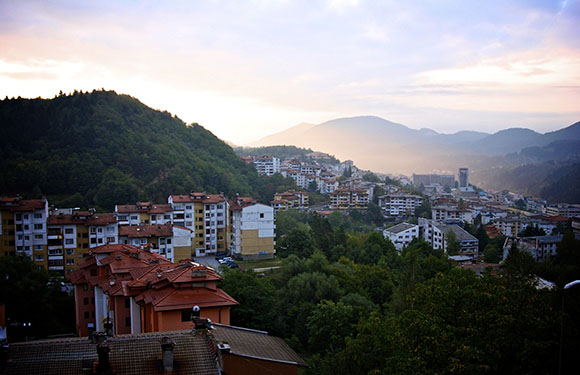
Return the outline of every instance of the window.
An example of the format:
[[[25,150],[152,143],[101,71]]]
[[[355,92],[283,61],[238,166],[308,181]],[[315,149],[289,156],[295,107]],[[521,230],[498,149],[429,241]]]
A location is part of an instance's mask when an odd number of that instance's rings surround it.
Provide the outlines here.
[[[74,259],[67,259],[66,262],[67,265],[74,265]]]
[[[131,319],[130,317],[126,317],[125,320],[125,325],[126,327],[130,327],[131,325]]]
[[[264,218],[264,213],[260,213],[260,218]]]
[[[188,227],[193,225],[191,221],[187,221],[186,223],[185,221],[185,226],[187,226]]]
[[[65,244],[69,245],[74,244],[74,239],[65,239]]]
[[[191,205],[187,205],[186,208],[187,210],[191,210],[193,207]]]
[[[37,234],[33,237],[38,240],[42,240],[43,239],[43,235],[39,234]]]
[[[167,244],[171,244],[172,242],[171,238],[168,238],[166,242]]]
[[[131,220],[137,220],[138,218],[138,216],[136,215],[132,215],[131,218]]]
[[[107,243],[114,243],[115,241],[115,237],[107,237]]]
[[[17,224],[15,229],[17,230],[15,231],[22,231],[22,226],[21,224]]]
[[[108,227],[107,228],[107,232],[114,232],[114,230],[115,228],[110,226]]]
[[[97,229],[98,233],[102,233],[103,232],[103,228],[101,227],[100,227]]]
[[[102,244],[103,243],[103,239],[101,238],[99,238],[98,241],[99,244]]]
[[[35,213],[34,216],[35,219],[42,219],[42,214],[40,213]]]
[[[35,261],[44,261],[44,256],[42,255],[36,255],[35,257]]]
[[[23,217],[24,220],[28,220],[29,217],[28,214],[24,214]]]
[[[88,297],[84,297],[83,299],[83,303],[84,305],[88,305],[89,303],[89,299]]]
[[[88,284],[83,284],[83,289],[84,291],[88,291]]]
[[[96,234],[96,228],[94,227],[90,227],[90,233],[92,234]]]
[[[130,308],[130,298],[128,297],[126,298],[125,299],[125,308]]]
[[[74,231],[73,228],[65,228],[65,234],[73,234]]]
[[[41,223],[37,224],[34,224],[34,230],[42,230],[43,228],[43,224]]]
[[[29,241],[30,240],[30,236],[26,235],[24,237],[24,241]]]
[[[84,312],[84,317],[85,319],[89,319],[89,312],[87,311]]]
[[[74,249],[66,249],[66,254],[69,255],[73,255],[74,253]]]
[[[43,245],[35,245],[34,248],[37,251],[42,251],[44,250]]]
[[[23,240],[23,235],[18,235],[17,238],[19,241]]]
[[[22,220],[22,215],[20,214],[16,214],[15,216],[15,220],[20,221]]]
[[[192,320],[192,311],[190,310],[186,310],[181,312],[181,321],[183,322],[187,322]]]

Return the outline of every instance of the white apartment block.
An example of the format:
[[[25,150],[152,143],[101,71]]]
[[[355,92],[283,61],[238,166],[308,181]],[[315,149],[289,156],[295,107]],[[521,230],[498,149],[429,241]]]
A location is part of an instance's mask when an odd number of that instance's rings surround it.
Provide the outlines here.
[[[230,249],[233,256],[244,259],[272,258],[274,254],[275,226],[274,211],[273,207],[268,206],[255,202],[249,198],[242,198],[230,203],[232,215],[232,236]]]
[[[254,165],[259,174],[266,175],[270,176],[281,172],[280,159],[275,157],[264,156],[254,158]]]
[[[545,214],[548,216],[560,216],[568,218],[580,217],[580,204],[576,204],[558,203],[560,204],[549,205],[545,207]]]
[[[379,206],[385,210],[390,216],[411,216],[415,214],[415,209],[421,205],[423,201],[422,197],[418,195],[408,194],[404,194],[401,193],[397,194],[391,194],[382,196],[378,198]]]
[[[397,250],[400,251],[405,247],[409,245],[412,240],[419,237],[419,226],[414,224],[405,223],[401,223],[386,229],[383,232],[384,237],[389,239],[394,245]]]
[[[457,225],[454,224],[450,225],[443,224],[434,220],[429,219],[419,218],[420,236],[426,241],[435,249],[438,250],[443,249],[446,253],[448,244],[447,239],[448,234],[451,230],[460,244],[460,255],[465,255],[476,259],[478,256],[478,239]]]
[[[473,224],[474,218],[475,218],[474,211],[470,209],[460,208],[453,206],[436,206],[432,208],[432,219],[438,221],[464,221],[468,223]]]

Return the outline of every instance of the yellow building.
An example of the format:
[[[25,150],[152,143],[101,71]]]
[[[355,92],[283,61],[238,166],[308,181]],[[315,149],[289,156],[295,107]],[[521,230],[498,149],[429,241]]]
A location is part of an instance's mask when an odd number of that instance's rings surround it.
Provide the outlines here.
[[[230,250],[232,255],[243,260],[250,259],[271,258],[274,256],[275,224],[273,207],[258,203],[249,198],[239,198],[230,202],[232,222],[232,234]]]

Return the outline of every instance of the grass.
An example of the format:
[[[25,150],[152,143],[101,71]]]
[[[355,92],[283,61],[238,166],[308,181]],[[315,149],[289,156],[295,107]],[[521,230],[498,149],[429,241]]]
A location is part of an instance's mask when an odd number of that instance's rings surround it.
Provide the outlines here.
[[[253,269],[258,268],[273,267],[280,266],[282,262],[281,259],[275,258],[271,259],[251,260],[243,261],[239,261],[237,262],[242,270]]]

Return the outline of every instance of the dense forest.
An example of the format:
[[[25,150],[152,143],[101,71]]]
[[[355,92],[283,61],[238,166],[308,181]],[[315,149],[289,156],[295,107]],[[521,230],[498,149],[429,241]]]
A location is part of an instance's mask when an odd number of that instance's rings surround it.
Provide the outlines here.
[[[341,374],[546,374],[558,372],[560,347],[562,351],[563,374],[573,373],[579,364],[580,338],[580,287],[562,291],[563,284],[580,277],[580,242],[569,232],[558,249],[558,256],[543,264],[537,264],[531,255],[514,247],[499,272],[488,270],[479,276],[452,263],[442,251],[435,250],[426,242],[416,239],[399,254],[392,243],[376,232],[360,233],[354,228],[345,231],[345,222],[294,213],[285,218],[285,222],[297,221],[293,229],[284,223],[286,232],[278,242],[278,253],[283,259],[281,269],[261,274],[227,269],[221,286],[241,304],[231,311],[232,324],[264,330],[282,337],[310,363],[307,373],[336,375]],[[537,283],[538,275],[553,281],[559,286],[554,289],[540,289]]]
[[[294,146],[282,145],[277,146],[251,147],[238,147],[233,149],[239,156],[261,156],[265,155],[272,156],[279,158],[282,160],[292,158],[303,161],[308,161],[312,158],[307,155],[313,152],[313,150],[308,148],[302,148]],[[340,161],[330,154],[325,161],[332,164],[338,164]]]
[[[61,94],[53,99],[7,99],[0,101],[0,194],[18,194],[38,197],[44,193],[56,206],[94,206],[109,210],[116,204],[134,203],[138,200],[166,201],[169,194],[182,194],[192,190],[213,193],[224,192],[227,196],[246,195],[268,202],[277,189],[295,186],[292,180],[271,181],[257,175],[256,171],[238,158],[229,146],[198,124],[186,125],[183,121],[167,112],[160,112],[147,107],[134,98],[111,91],[94,91],[90,93],[76,92],[70,95]]]

